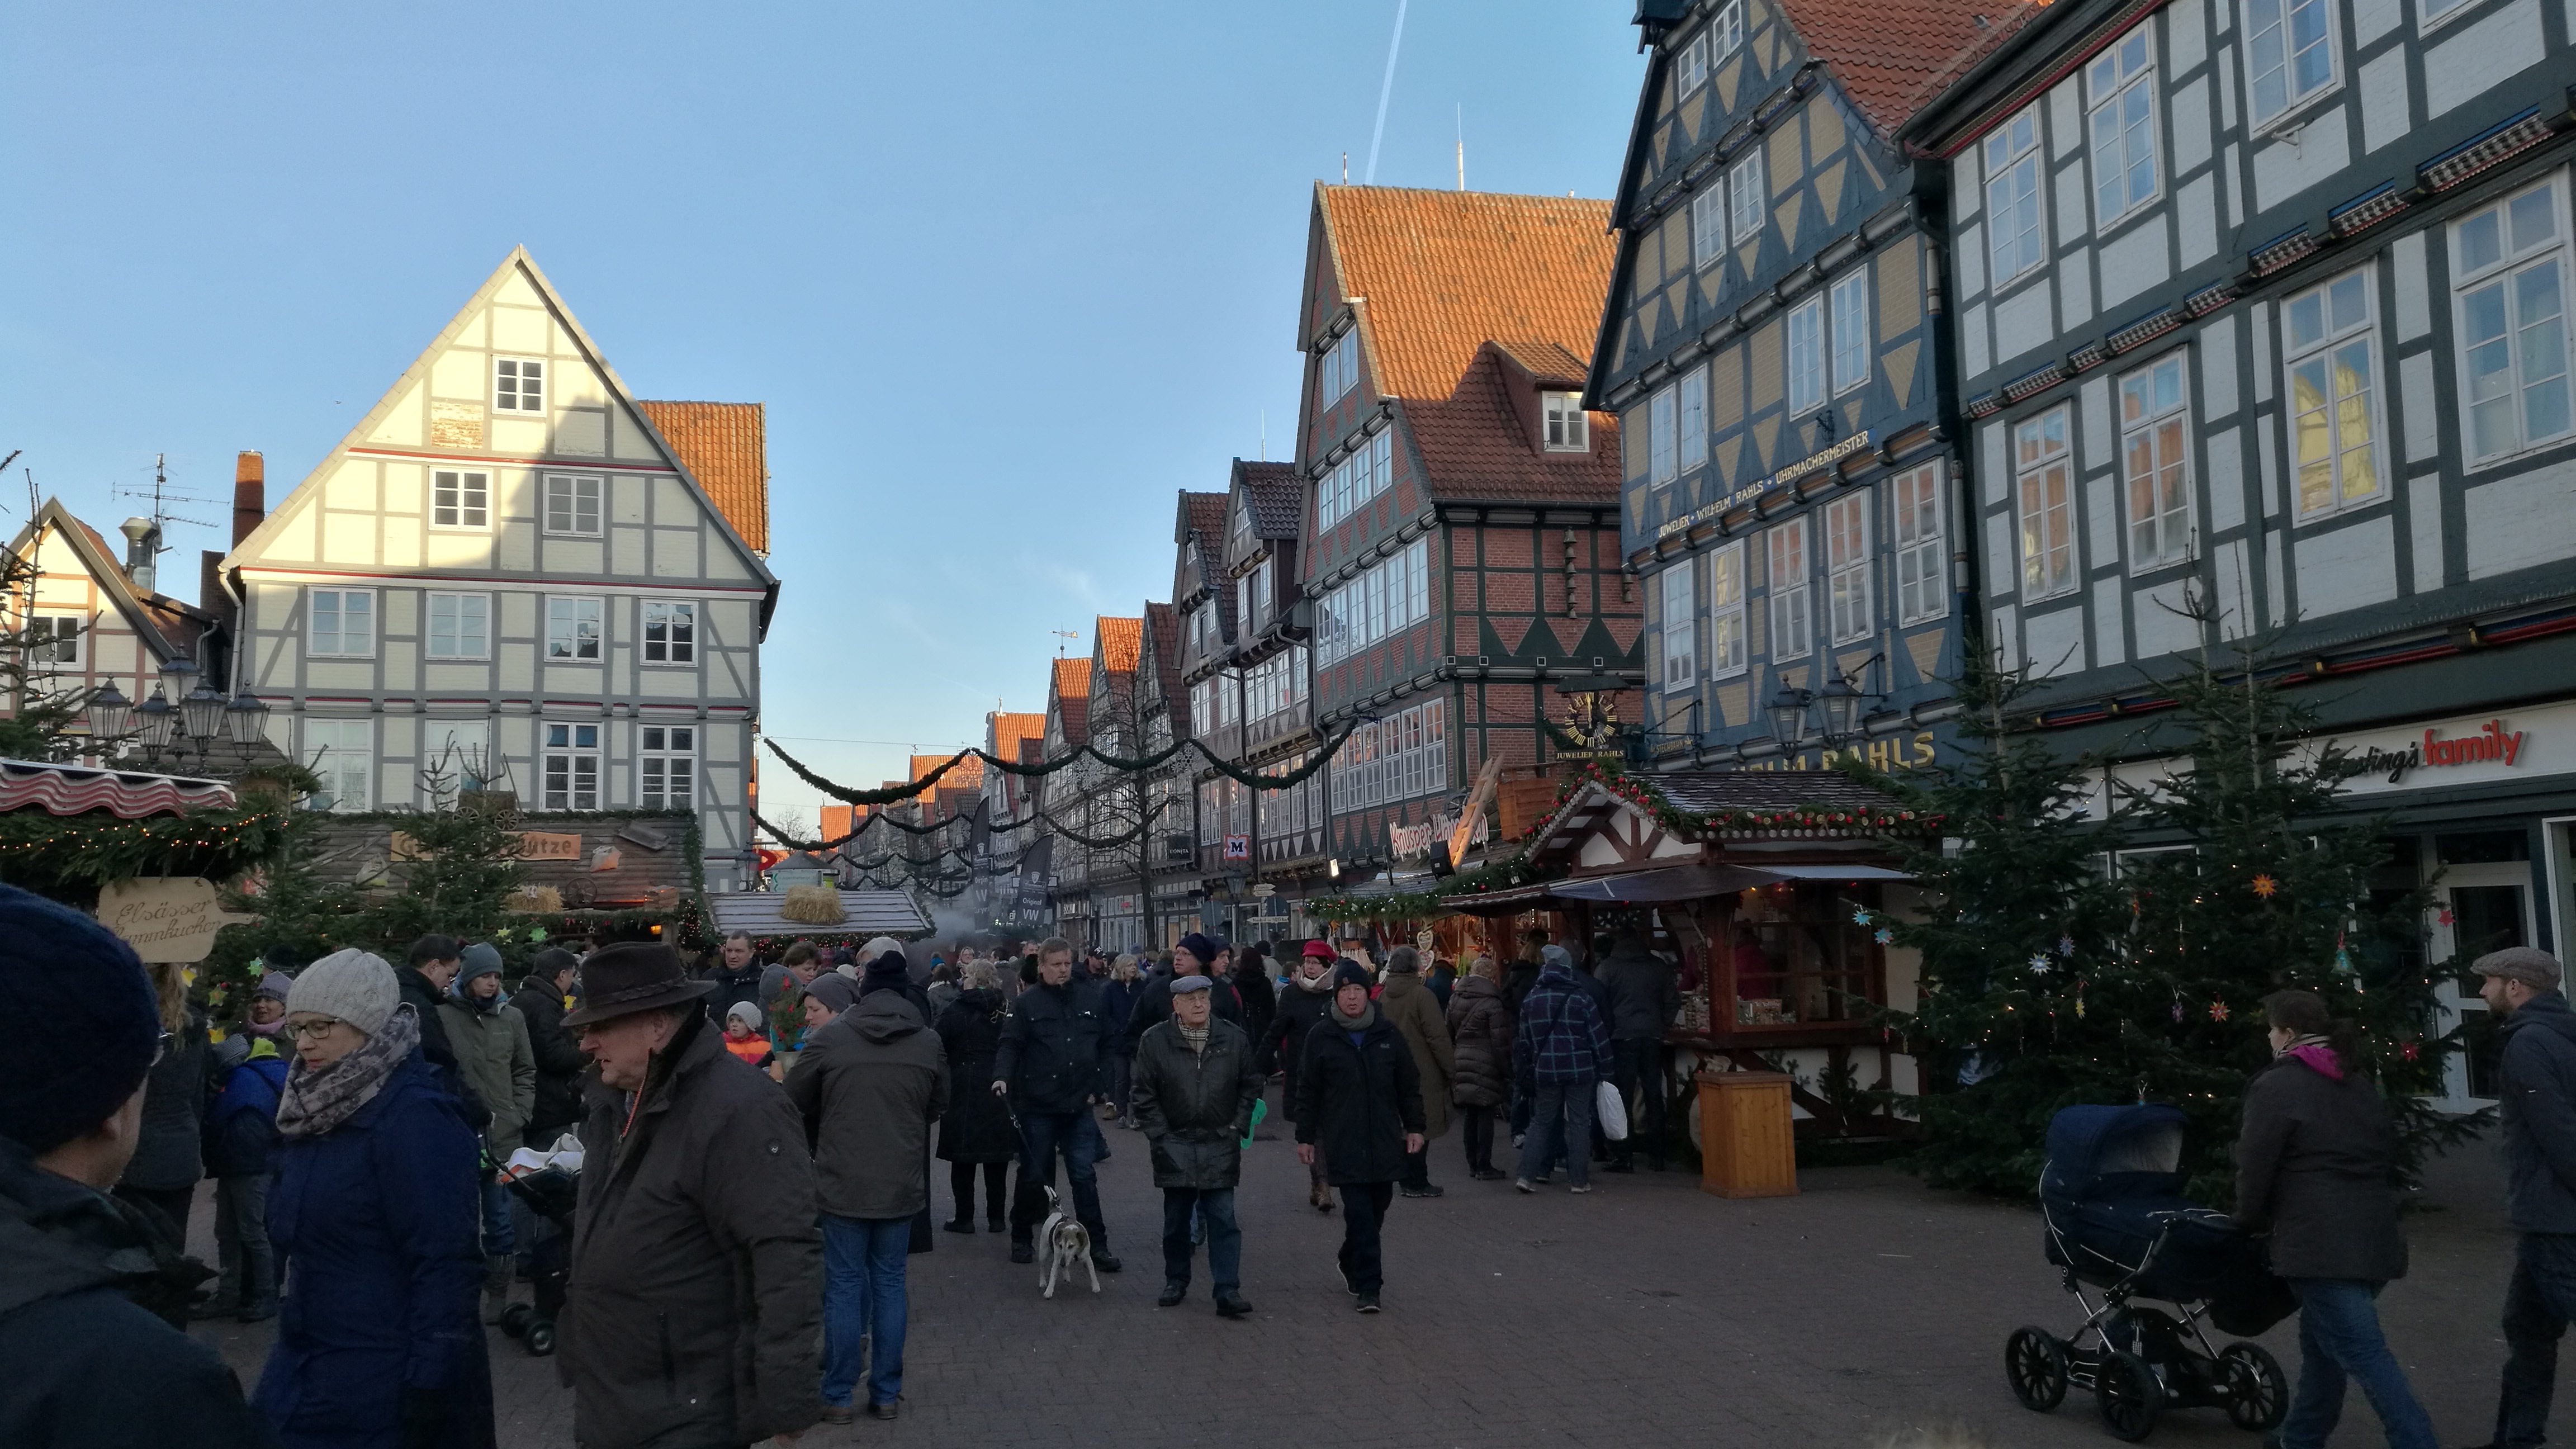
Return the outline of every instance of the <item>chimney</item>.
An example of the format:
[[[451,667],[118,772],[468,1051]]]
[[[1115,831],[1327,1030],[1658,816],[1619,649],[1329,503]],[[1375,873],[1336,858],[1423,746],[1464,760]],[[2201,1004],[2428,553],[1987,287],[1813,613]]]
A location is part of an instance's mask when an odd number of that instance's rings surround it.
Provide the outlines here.
[[[265,514],[264,491],[264,457],[259,451],[243,451],[237,454],[235,489],[231,541],[234,546],[240,545],[261,522]]]
[[[126,571],[130,581],[138,591],[147,594],[155,592],[155,567],[160,531],[153,519],[131,516],[119,529],[129,542]]]

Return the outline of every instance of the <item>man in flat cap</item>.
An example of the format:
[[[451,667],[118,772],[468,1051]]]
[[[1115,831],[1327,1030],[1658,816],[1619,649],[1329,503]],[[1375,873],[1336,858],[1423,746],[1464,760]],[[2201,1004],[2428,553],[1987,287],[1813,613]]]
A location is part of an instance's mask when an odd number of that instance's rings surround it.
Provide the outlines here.
[[[2500,1112],[2509,1171],[2510,1220],[2521,1238],[2502,1316],[2508,1349],[2492,1446],[2542,1444],[2553,1395],[2558,1340],[2576,1313],[2576,1016],[2561,990],[2561,963],[2538,948],[2515,946],[2478,957],[2472,968],[2482,978],[2481,995],[2501,1025]]]
[[[817,1191],[803,1123],[790,1101],[763,1073],[728,1052],[702,1006],[714,983],[691,980],[669,947],[618,942],[597,950],[582,966],[583,1004],[563,1018],[595,1065],[586,1083],[585,1155],[573,1233],[569,1300],[560,1324],[559,1372],[575,1393],[574,1438],[589,1449],[789,1442],[823,1414],[815,1341],[821,1326],[822,1270]]]
[[[1252,1311],[1240,1291],[1241,1232],[1234,1208],[1243,1140],[1251,1135],[1251,1114],[1267,1080],[1257,1071],[1251,1039],[1238,1027],[1213,1016],[1211,977],[1182,975],[1171,982],[1171,1016],[1145,1033],[1134,1067],[1132,1102],[1135,1119],[1148,1138],[1155,1186],[1163,1190],[1165,1283],[1158,1305],[1175,1307],[1186,1295],[1192,1270],[1192,1213],[1203,1212],[1215,1306],[1219,1314],[1233,1319]]]

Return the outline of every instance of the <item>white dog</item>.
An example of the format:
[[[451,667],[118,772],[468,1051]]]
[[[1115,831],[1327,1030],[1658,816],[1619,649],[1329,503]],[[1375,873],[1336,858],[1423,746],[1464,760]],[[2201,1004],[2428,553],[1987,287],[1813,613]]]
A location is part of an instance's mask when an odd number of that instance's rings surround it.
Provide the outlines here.
[[[1051,1187],[1044,1189],[1049,1211],[1041,1225],[1040,1236],[1045,1246],[1045,1258],[1040,1277],[1042,1297],[1052,1299],[1060,1275],[1068,1285],[1077,1265],[1089,1274],[1091,1290],[1097,1295],[1101,1290],[1097,1267],[1092,1263],[1088,1230],[1076,1219],[1064,1214],[1056,1190]]]

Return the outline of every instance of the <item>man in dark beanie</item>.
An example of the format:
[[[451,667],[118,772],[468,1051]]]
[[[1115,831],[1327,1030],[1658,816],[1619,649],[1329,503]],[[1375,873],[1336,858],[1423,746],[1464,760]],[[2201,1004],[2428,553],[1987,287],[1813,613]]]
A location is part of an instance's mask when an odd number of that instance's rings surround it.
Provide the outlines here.
[[[926,992],[911,979],[907,957],[899,946],[879,954],[866,963],[860,986],[861,999],[882,991],[894,991],[910,1002],[926,1024],[932,1017]]]
[[[1141,990],[1129,1019],[1124,1046],[1131,1056],[1138,1049],[1147,1030],[1172,1016],[1171,995],[1174,980],[1184,977],[1203,976],[1212,977],[1211,1003],[1215,1016],[1240,1028],[1245,1025],[1241,997],[1228,979],[1214,975],[1214,964],[1226,948],[1199,932],[1185,935],[1172,953],[1172,972],[1157,976]]]
[[[1300,1161],[1313,1164],[1320,1146],[1330,1184],[1341,1188],[1345,1236],[1338,1260],[1358,1312],[1378,1313],[1382,1276],[1381,1226],[1410,1154],[1423,1150],[1424,1107],[1419,1073],[1407,1043],[1370,998],[1371,973],[1357,962],[1344,958],[1334,967],[1332,1005],[1305,1037],[1296,1083],[1296,1136]]]
[[[0,1445],[111,1445],[270,1446],[274,1433],[244,1402],[238,1380],[219,1356],[132,1301],[161,1287],[150,1231],[133,1209],[108,1195],[135,1148],[142,1116],[144,1083],[164,1041],[157,997],[133,951],[94,920],[21,890],[0,885],[0,991],[47,1023],[49,1030],[20,1034],[0,1056],[0,1365]]]

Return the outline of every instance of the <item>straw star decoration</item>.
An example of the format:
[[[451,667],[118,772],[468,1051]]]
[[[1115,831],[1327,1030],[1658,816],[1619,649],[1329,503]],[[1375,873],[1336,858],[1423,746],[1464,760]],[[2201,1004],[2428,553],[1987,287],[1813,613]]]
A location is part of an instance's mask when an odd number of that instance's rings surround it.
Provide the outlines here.
[[[2275,896],[2279,888],[2276,880],[2268,874],[2257,874],[2252,878],[2251,889],[2259,897],[2267,900]]]
[[[2028,965],[2036,973],[2046,973],[2052,969],[2054,964],[2051,958],[2045,953],[2037,953],[2029,958]]]

